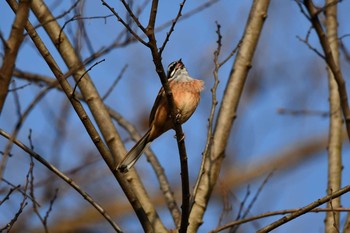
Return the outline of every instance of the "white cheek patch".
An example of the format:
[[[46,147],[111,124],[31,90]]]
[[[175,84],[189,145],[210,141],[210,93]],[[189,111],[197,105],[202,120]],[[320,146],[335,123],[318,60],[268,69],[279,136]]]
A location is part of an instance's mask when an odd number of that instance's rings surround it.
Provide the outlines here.
[[[175,75],[176,69],[173,69],[170,75],[170,77],[173,77],[174,73]]]

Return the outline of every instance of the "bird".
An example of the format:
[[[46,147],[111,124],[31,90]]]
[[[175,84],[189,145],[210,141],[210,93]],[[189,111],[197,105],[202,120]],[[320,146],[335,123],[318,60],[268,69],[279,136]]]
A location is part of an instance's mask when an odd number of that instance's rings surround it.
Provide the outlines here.
[[[169,86],[172,92],[173,97],[177,112],[176,120],[181,124],[187,121],[195,111],[200,101],[200,94],[204,87],[204,81],[192,78],[189,74],[181,59],[170,63],[167,70],[167,75]],[[167,97],[163,87],[162,86],[157,96],[151,111],[149,119],[149,129],[144,135],[130,150],[118,165],[116,169],[121,173],[125,173],[129,171],[140,157],[145,149],[151,144],[151,142],[169,130],[174,128],[173,120],[171,117],[171,112],[168,106]]]

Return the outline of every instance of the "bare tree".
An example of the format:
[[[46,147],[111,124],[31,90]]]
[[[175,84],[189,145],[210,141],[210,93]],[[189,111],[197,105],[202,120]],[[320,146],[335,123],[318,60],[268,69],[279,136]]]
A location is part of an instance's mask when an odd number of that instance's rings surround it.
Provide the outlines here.
[[[350,190],[347,180],[346,154],[350,128],[350,113],[345,80],[349,73],[348,47],[349,29],[343,26],[348,20],[348,14],[342,14],[341,4],[349,6],[349,1],[328,0],[321,6],[317,6],[310,0],[283,3],[263,0],[229,2],[213,0],[196,3],[184,0],[176,2],[144,1],[45,1],[40,0],[24,1],[6,0],[0,6],[11,20],[0,22],[0,35],[2,42],[0,77],[0,151],[2,155],[0,171],[0,230],[6,232],[74,232],[78,231],[129,232],[225,232],[269,232],[275,229],[287,232],[319,230],[323,226],[326,233],[347,232],[350,225],[349,208],[344,200]],[[175,141],[168,133],[161,136],[145,152],[148,163],[142,157],[128,173],[121,173],[117,168],[131,144],[140,139],[159,88],[164,90],[175,134]],[[206,81],[200,105],[187,124],[181,124],[167,72],[167,65],[181,57],[190,75]],[[310,221],[307,216],[317,216]]]

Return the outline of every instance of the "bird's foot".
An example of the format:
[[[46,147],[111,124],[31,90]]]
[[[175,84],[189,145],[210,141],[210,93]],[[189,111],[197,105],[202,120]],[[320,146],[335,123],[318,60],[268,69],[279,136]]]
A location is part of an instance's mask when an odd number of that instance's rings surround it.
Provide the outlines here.
[[[182,114],[181,113],[179,109],[177,109],[177,113],[176,114],[175,119],[177,123],[181,123]]]

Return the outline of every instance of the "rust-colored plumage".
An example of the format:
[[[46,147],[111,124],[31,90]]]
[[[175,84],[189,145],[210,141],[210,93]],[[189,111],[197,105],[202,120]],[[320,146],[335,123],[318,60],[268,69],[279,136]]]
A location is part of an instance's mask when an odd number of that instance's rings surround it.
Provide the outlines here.
[[[178,110],[180,123],[186,122],[194,112],[200,100],[200,92],[203,90],[204,82],[201,80],[194,79],[190,77],[180,58],[180,61],[172,62],[168,67],[168,76],[170,88],[173,94],[174,102]],[[144,149],[155,139],[170,129],[174,128],[173,121],[170,116],[170,111],[168,107],[167,99],[163,88],[161,88],[156,99],[152,109],[149,120],[149,129],[146,133],[127,154],[118,166],[117,169],[121,172],[127,172],[135,163],[141,155]]]

